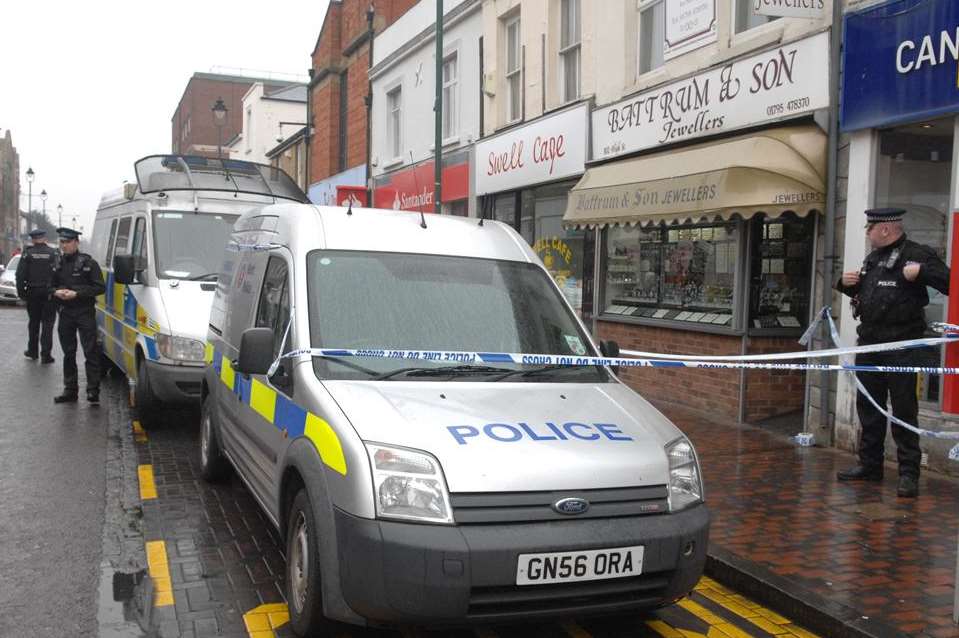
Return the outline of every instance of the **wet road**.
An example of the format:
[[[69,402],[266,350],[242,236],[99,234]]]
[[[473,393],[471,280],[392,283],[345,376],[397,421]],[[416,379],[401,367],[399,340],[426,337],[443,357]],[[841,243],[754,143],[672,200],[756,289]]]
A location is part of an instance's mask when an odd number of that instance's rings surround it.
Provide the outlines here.
[[[0,398],[2,413],[0,420],[0,606],[0,636],[82,636],[97,635],[96,602],[102,546],[107,429],[103,410],[83,402],[57,407],[52,399],[62,388],[61,354],[55,345],[56,364],[43,366],[22,356],[26,342],[26,310],[22,307],[0,306]]]

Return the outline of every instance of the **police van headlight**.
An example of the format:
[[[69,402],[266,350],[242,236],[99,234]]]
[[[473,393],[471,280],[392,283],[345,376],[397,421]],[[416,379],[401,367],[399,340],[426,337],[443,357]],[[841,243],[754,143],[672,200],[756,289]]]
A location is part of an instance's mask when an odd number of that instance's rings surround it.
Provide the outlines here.
[[[452,524],[453,520],[448,492],[443,474],[438,461],[427,453],[376,444],[366,444],[373,471],[374,497],[378,517],[431,523]]]
[[[205,346],[203,342],[192,339],[181,337],[162,334],[156,334],[155,338],[160,354],[164,357],[170,359],[180,361],[203,362],[205,359]]]
[[[694,448],[686,438],[680,438],[667,445],[665,449],[667,455],[669,468],[668,500],[670,512],[676,512],[703,501],[703,491],[700,470]]]

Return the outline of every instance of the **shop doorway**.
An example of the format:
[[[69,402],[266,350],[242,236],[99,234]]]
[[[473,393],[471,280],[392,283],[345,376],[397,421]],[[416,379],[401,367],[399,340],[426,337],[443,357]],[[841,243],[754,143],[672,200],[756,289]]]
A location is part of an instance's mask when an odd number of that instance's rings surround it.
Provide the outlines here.
[[[953,167],[954,118],[944,118],[879,131],[879,152],[876,182],[875,207],[898,207],[908,210],[903,222],[908,239],[932,247],[947,264],[948,218]],[[941,398],[941,379],[939,375],[920,375],[917,390],[920,401],[935,409],[939,409]],[[930,302],[926,309],[927,321],[941,321],[945,318],[946,297],[929,287]],[[919,349],[923,360],[921,365],[935,367],[940,365],[942,354],[940,347]]]

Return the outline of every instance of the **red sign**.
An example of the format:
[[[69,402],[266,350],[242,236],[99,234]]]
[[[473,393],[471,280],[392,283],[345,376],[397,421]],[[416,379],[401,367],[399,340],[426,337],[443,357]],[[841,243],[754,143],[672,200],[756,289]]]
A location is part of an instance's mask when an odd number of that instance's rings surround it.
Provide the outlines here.
[[[378,208],[412,211],[434,212],[434,162],[430,160],[413,167],[384,176],[385,180],[374,189],[374,206]],[[442,188],[442,202],[451,202],[469,198],[469,168],[468,161],[442,168],[441,184]]]
[[[367,203],[366,188],[362,186],[354,186],[338,185],[336,188],[336,202],[338,206],[346,207],[350,205],[358,207],[366,207]]]

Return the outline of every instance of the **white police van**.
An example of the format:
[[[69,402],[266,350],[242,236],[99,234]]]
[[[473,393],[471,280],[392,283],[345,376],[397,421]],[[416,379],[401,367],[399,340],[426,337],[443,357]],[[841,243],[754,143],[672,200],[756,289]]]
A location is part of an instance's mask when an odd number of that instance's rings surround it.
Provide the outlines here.
[[[103,196],[96,215],[89,251],[101,266],[106,282],[106,294],[97,298],[97,319],[104,357],[124,371],[135,386],[135,400],[141,422],[148,428],[157,418],[159,404],[199,402],[208,318],[224,246],[233,224],[245,211],[281,200],[306,201],[305,196],[286,174],[269,166],[231,160],[221,161],[191,156],[159,155],[146,157],[135,163],[137,180]]]
[[[513,363],[496,352],[597,356],[596,346],[529,245],[509,227],[492,221],[430,215],[424,227],[420,214],[281,204],[243,214],[230,237],[211,313],[206,377],[204,381],[200,452],[203,477],[216,481],[231,464],[286,541],[286,589],[292,626],[299,635],[333,635],[336,620],[362,625],[476,623],[640,609],[666,605],[689,593],[703,572],[709,523],[697,457],[689,441],[668,419],[603,367]],[[346,357],[348,350],[378,355],[389,350],[430,351],[424,358]],[[463,364],[461,352],[481,353],[494,364]],[[619,348],[606,341],[602,350],[612,356]]]

